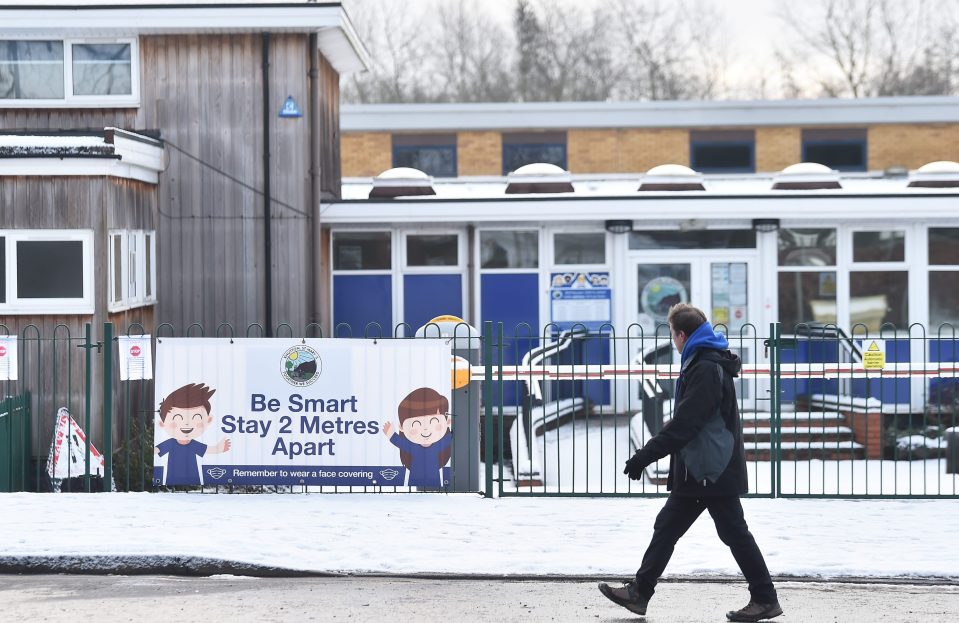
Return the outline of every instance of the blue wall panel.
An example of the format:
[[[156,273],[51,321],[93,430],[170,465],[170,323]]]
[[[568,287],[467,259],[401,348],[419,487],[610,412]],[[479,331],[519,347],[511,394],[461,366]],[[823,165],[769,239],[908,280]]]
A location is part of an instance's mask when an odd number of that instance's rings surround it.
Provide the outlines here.
[[[404,320],[411,328],[410,335],[433,318],[442,315],[451,315],[463,317],[462,300],[462,275],[441,274],[443,275],[404,275]]]
[[[393,330],[392,313],[392,277],[388,275],[333,275],[333,313],[334,335],[344,337],[350,335],[350,331],[342,327],[338,329],[337,324],[348,323],[352,329],[352,336],[357,337],[382,335],[387,336],[392,335]],[[368,327],[372,322],[377,324]]]
[[[503,364],[508,365],[521,362],[523,356],[533,347],[539,344],[542,329],[539,325],[539,274],[483,274],[480,279],[481,295],[481,316],[483,323],[481,330],[485,331],[485,321],[491,321],[495,324],[502,321],[505,341]],[[504,404],[518,404],[522,396],[518,383],[510,382],[504,384]]]

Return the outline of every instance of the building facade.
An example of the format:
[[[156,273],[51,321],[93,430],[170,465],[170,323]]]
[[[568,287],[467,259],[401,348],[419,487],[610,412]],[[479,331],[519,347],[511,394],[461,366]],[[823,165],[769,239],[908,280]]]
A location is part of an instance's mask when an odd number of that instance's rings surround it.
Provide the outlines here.
[[[954,113],[958,102],[954,97],[878,98],[874,99],[725,102],[676,102],[358,105],[343,106],[343,172],[346,177],[372,177],[391,167],[413,166],[435,177],[504,175],[524,164],[547,161],[575,174],[638,173],[664,163],[682,164],[704,173],[772,173],[798,162],[818,162],[838,170],[852,172],[917,168],[930,161],[959,159],[959,124]]]

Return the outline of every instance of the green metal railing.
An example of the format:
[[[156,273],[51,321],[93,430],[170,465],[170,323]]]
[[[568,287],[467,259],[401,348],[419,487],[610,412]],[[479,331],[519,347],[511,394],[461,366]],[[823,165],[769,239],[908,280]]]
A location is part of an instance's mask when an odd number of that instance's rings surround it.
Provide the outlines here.
[[[29,491],[31,420],[29,392],[15,396],[10,396],[0,400],[0,492]]]
[[[857,325],[848,334],[831,325],[801,325],[787,329],[776,323],[761,331],[749,324],[728,331],[731,348],[742,356],[745,369],[736,382],[752,497],[914,498],[959,497],[959,476],[950,470],[950,432],[959,424],[959,337],[949,325],[930,331],[918,325],[872,329]],[[474,438],[480,456],[468,458],[481,471],[476,489],[488,496],[665,496],[665,462],[648,467],[644,480],[632,482],[621,473],[624,461],[670,420],[678,358],[670,342],[668,328],[633,325],[619,334],[611,325],[596,329],[517,326],[507,332],[501,322],[483,325],[478,362],[473,361],[471,392],[481,392],[477,413],[472,405],[455,415],[454,432]],[[114,360],[116,348],[112,323],[74,336],[69,327],[26,325],[17,332],[20,357],[18,379],[0,382],[0,490],[50,490],[47,462],[59,408],[66,408],[88,435],[81,461],[62,483],[68,490],[157,490],[153,480],[153,432],[157,401],[152,380],[121,381]],[[413,329],[404,324],[387,331],[373,323],[356,332],[341,323],[332,332],[337,339],[412,339]],[[220,487],[189,491],[257,491],[404,492],[403,487]],[[874,341],[881,343],[887,360],[882,369],[865,369],[862,352]],[[283,323],[272,334],[283,337],[324,337],[317,324],[298,331]],[[216,337],[267,335],[259,324],[238,332],[222,323],[211,334]],[[103,476],[97,478],[90,442],[104,453]],[[178,335],[171,325],[154,328],[152,341]],[[203,337],[208,331],[195,323],[182,331],[182,337]],[[118,333],[132,337],[149,333],[141,325],[131,325]],[[72,451],[77,440],[68,434],[64,450]]]

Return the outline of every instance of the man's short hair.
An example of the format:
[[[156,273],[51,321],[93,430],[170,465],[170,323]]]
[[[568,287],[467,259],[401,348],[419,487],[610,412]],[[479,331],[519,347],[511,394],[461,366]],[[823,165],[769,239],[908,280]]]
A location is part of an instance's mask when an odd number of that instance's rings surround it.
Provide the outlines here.
[[[667,321],[674,332],[682,331],[687,337],[707,321],[705,313],[696,307],[686,303],[680,303],[670,307],[667,318]]]

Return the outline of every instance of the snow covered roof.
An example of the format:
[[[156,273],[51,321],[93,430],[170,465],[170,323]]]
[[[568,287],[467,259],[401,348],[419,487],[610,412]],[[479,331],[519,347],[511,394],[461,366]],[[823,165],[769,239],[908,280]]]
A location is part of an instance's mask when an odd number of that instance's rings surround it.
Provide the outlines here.
[[[947,96],[843,99],[724,101],[563,102],[420,104],[382,104],[342,105],[341,110],[341,131],[346,132],[382,132],[541,129],[694,127],[699,128],[808,125],[817,126],[856,126],[889,123],[959,123],[959,97]]]
[[[702,182],[705,193],[678,193],[670,190],[637,192],[638,181],[647,179],[640,174],[573,174],[569,178],[575,192],[553,197],[554,200],[566,201],[587,197],[631,197],[648,198],[660,196],[667,197],[700,198],[738,196],[761,196],[780,197],[787,193],[771,190],[772,182],[782,174],[741,174],[703,175],[694,173]],[[955,194],[955,190],[909,187],[906,177],[886,177],[877,172],[865,173],[843,173],[827,170],[840,182],[841,188],[796,192],[803,196],[826,194],[839,196],[900,194],[906,196],[921,194]],[[523,195],[506,196],[505,190],[509,179],[502,176],[474,176],[476,177],[437,178],[432,181],[436,196],[416,199],[420,201],[523,198]],[[366,199],[372,186],[373,178],[349,177],[342,179],[342,200]]]
[[[159,172],[165,168],[163,156],[164,150],[161,142],[147,136],[115,128],[105,128],[103,132],[97,133],[32,134],[14,133],[0,134],[0,176],[109,176],[132,179],[157,184]]]
[[[318,33],[318,48],[340,74],[366,70],[371,64],[371,57],[361,42],[349,17],[340,2],[311,2],[307,0],[205,0],[201,2],[154,0],[145,3],[132,0],[112,0],[108,3],[85,1],[60,1],[53,3],[29,2],[5,3],[0,8],[0,37],[108,37],[182,33],[285,32]]]
[[[637,191],[640,174],[571,175],[572,192],[561,194],[506,194],[507,180],[502,176],[446,178],[433,180],[435,196],[407,197],[379,201],[368,197],[372,186],[372,178],[344,178],[341,188],[342,200],[323,205],[323,223],[380,226],[391,223],[522,223],[602,221],[612,219],[628,219],[637,225],[674,226],[676,222],[749,224],[752,219],[772,217],[806,223],[845,220],[875,222],[879,219],[899,220],[932,219],[955,221],[958,192],[955,188],[909,188],[906,176],[884,177],[881,173],[839,173],[842,188],[801,190],[772,190],[773,174],[745,174],[703,175],[703,192]]]

